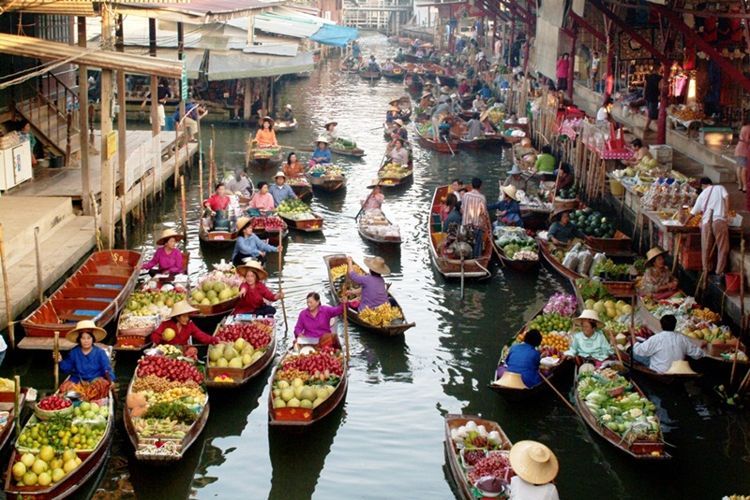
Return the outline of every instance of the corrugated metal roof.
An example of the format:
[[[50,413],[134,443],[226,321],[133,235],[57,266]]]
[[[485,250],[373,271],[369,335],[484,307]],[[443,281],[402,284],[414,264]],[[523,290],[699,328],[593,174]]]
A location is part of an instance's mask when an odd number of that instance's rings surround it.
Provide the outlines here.
[[[293,57],[252,54],[247,54],[237,51],[210,51],[209,55],[207,75],[209,81],[231,80],[232,79],[264,77],[306,72],[314,69],[313,52],[306,52]]]

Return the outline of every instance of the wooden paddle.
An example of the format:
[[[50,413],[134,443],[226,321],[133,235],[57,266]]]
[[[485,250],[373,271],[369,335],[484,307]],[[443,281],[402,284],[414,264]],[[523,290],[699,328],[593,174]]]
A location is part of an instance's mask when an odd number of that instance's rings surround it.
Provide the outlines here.
[[[14,417],[15,423],[16,439],[20,436],[21,432],[21,428],[20,401],[20,376],[15,374],[14,379],[15,384],[14,393]]]
[[[344,334],[346,353],[347,365],[350,359],[350,347],[348,327],[348,313],[347,290],[347,284],[346,279],[342,286],[342,306],[343,312]]]
[[[277,248],[278,258],[278,279],[279,291],[282,292],[282,251],[283,249],[280,242]],[[282,296],[281,300],[283,316],[284,316],[285,332],[285,336],[288,332],[288,320],[286,311],[284,298]]]
[[[54,335],[53,353],[54,359],[54,367],[53,371],[54,375],[54,386],[56,390],[59,386],[59,340],[60,332],[55,330]]]
[[[539,374],[542,379],[554,392],[565,404],[573,413],[580,417],[580,413],[558,390],[539,370]]]
[[[464,287],[465,276],[464,261],[464,257],[462,252],[461,257],[461,277],[460,275],[461,280],[460,283],[461,299],[463,299],[465,290]]]

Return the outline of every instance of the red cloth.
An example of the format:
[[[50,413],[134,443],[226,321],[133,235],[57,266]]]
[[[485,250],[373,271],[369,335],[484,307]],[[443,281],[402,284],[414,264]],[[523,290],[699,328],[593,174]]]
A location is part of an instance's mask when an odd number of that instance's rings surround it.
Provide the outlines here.
[[[266,304],[263,299],[271,301],[276,299],[275,295],[268,289],[264,283],[260,282],[256,282],[252,289],[248,283],[242,283],[239,290],[245,290],[245,294],[238,301],[234,309],[233,314],[249,314],[253,313],[259,308]]]
[[[556,76],[559,80],[559,78],[567,78],[568,76],[570,64],[570,60],[561,58],[556,62]]]
[[[207,205],[211,210],[216,211],[222,210],[227,210],[230,201],[228,196],[220,196],[216,194],[212,194],[204,203],[204,205]]]
[[[170,319],[162,322],[158,328],[151,334],[151,339],[154,344],[187,345],[191,338],[201,344],[216,344],[220,341],[214,337],[203,332],[191,321],[184,327],[175,321]],[[170,341],[165,341],[162,337],[162,333],[167,328],[172,328],[176,333],[175,337]]]

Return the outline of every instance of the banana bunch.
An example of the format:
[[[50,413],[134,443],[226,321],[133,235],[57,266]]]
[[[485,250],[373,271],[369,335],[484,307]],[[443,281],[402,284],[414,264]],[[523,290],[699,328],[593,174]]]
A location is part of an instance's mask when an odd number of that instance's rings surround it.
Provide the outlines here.
[[[138,436],[146,438],[155,436],[182,439],[186,434],[184,425],[173,419],[137,418],[135,421],[135,426]]]
[[[15,383],[13,380],[5,378],[0,378],[0,392],[14,392],[15,390]]]
[[[347,275],[347,268],[348,270],[346,263],[338,266],[331,268],[331,276],[333,281],[336,281],[343,276]],[[357,274],[361,275],[365,274],[361,267],[354,263],[353,264],[353,269]]]
[[[149,404],[153,404],[163,402],[181,401],[187,404],[198,404],[203,405],[206,399],[205,395],[201,389],[196,387],[175,387],[160,393],[153,393],[147,394],[147,397]]]
[[[360,318],[364,321],[374,326],[387,326],[391,324],[396,320],[404,318],[400,308],[387,304],[382,304],[374,309],[366,308],[360,312]]]

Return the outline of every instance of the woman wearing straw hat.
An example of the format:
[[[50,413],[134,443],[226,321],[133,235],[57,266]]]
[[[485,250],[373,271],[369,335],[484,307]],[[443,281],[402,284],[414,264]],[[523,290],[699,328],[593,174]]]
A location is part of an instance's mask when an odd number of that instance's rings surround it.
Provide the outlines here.
[[[173,275],[185,272],[184,257],[181,251],[177,247],[177,242],[183,240],[183,235],[172,229],[164,229],[156,242],[159,246],[151,259],[142,265],[142,269],[149,270],[149,274],[154,275],[158,273],[166,273]]]
[[[269,191],[273,199],[275,207],[278,207],[285,199],[296,199],[297,197],[291,187],[286,182],[286,176],[283,171],[278,171],[274,177],[274,184],[269,187]]]
[[[358,310],[361,311],[367,308],[374,309],[382,305],[390,302],[390,300],[385,282],[383,276],[390,275],[390,270],[382,257],[377,256],[375,257],[365,257],[364,262],[370,271],[370,275],[361,275],[355,272],[353,266],[351,257],[347,257],[347,264],[348,270],[347,277],[353,282],[361,286],[360,290],[352,293],[360,296],[360,301],[358,305]]]
[[[332,157],[331,152],[329,148],[329,139],[325,137],[320,137],[316,142],[316,147],[312,154],[310,162],[310,167],[318,164],[332,164]]]
[[[525,333],[523,342],[512,345],[507,355],[503,366],[498,367],[496,374],[496,382],[499,385],[504,385],[503,377],[507,372],[519,374],[523,383],[526,388],[532,387],[542,382],[539,374],[539,370],[541,355],[537,349],[542,341],[541,333],[536,329],[530,329]]]
[[[504,225],[510,226],[523,227],[523,221],[521,216],[520,205],[518,201],[516,188],[513,186],[503,186],[501,190],[503,194],[503,199],[493,204],[487,206],[488,213],[494,210],[499,211],[499,222]]]
[[[338,138],[338,134],[336,130],[337,122],[335,121],[330,121],[324,124],[325,134],[328,144],[332,144],[336,142]]]
[[[646,340],[635,344],[633,351],[635,361],[647,366],[652,370],[661,374],[672,374],[691,375],[695,373],[685,361],[685,357],[689,356],[694,359],[699,359],[703,357],[704,353],[700,346],[683,334],[674,332],[678,322],[674,315],[668,314],[662,317],[660,321],[661,331],[650,337]]]
[[[262,118],[261,126],[256,133],[255,140],[259,148],[270,148],[278,146],[277,138],[273,129],[274,121],[269,115]]]
[[[104,378],[110,381],[115,381],[115,375],[108,356],[105,350],[95,345],[106,337],[106,331],[98,326],[91,320],[84,320],[78,322],[75,328],[66,334],[66,339],[77,344],[63,360],[59,353],[56,361],[60,361],[59,367],[62,372],[70,375],[71,382],[77,383],[82,381],[90,382],[98,378]]]
[[[278,247],[266,243],[253,233],[252,218],[243,216],[237,220],[237,230],[238,236],[236,240],[231,260],[235,266],[242,265],[245,259],[248,258],[255,260],[262,260],[265,256],[267,252],[279,252]]]
[[[266,301],[272,302],[283,299],[285,294],[280,290],[278,294],[274,294],[263,282],[269,276],[263,268],[259,261],[247,259],[244,264],[237,267],[237,273],[244,278],[244,282],[240,285],[240,298],[234,309],[233,314],[251,314],[255,315],[272,316],[276,314],[276,308],[266,303]]]
[[[548,231],[548,237],[549,241],[556,245],[564,247],[568,246],[575,238],[586,239],[586,235],[576,227],[576,226],[570,219],[570,209],[561,206],[552,213],[552,218],[556,219],[550,227]]]
[[[194,324],[190,318],[197,310],[190,305],[185,299],[176,303],[171,310],[167,320],[163,321],[155,331],[150,336],[152,342],[156,345],[164,344],[175,345],[187,345],[193,341],[202,344],[215,344],[220,343],[218,339],[202,331]]]
[[[521,190],[525,191],[527,187],[527,180],[523,178],[522,173],[517,164],[514,163],[511,169],[507,171],[507,176],[503,185],[506,186],[514,186],[517,190]]]
[[[392,124],[400,115],[400,108],[393,104],[393,100],[387,112],[385,120],[386,124]]]
[[[541,443],[524,439],[514,444],[510,450],[509,461],[515,475],[510,482],[510,500],[560,500],[556,487],[552,482],[555,478],[559,470],[559,464],[555,455],[548,447]]]
[[[665,261],[665,255],[667,252],[659,247],[654,247],[647,252],[645,265],[646,269],[638,285],[638,291],[640,295],[652,297],[656,299],[665,299],[675,294],[678,290],[678,281],[672,274]]]
[[[571,343],[569,349],[565,351],[565,355],[571,357],[575,357],[576,363],[580,365],[585,359],[592,359],[597,362],[601,362],[612,356],[614,352],[612,347],[606,336],[601,329],[604,323],[600,320],[597,312],[590,309],[585,309],[580,316],[575,319],[574,323],[580,330],[573,334]]]

